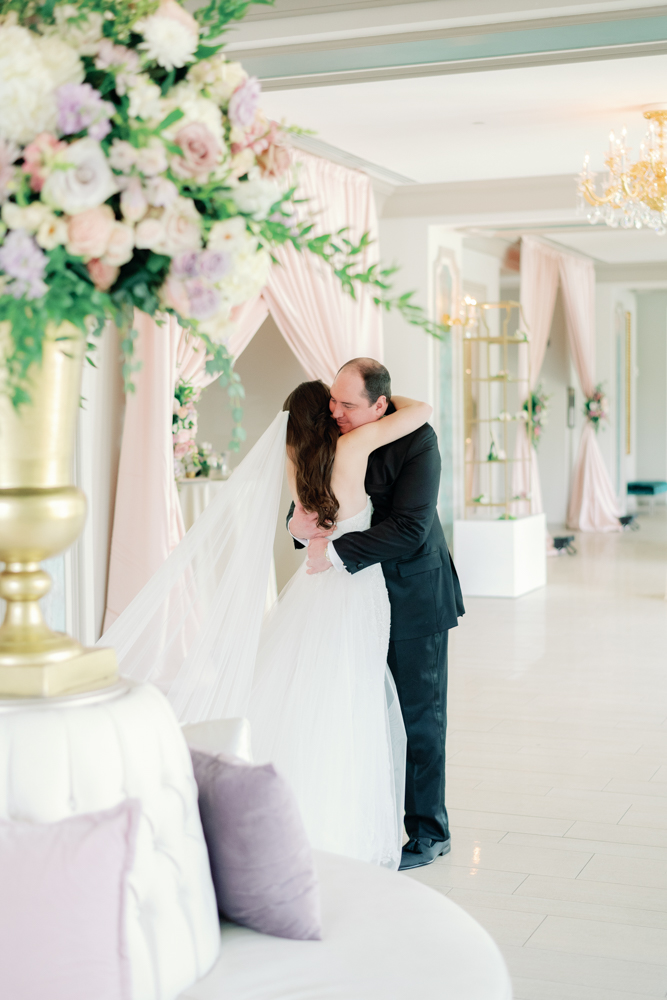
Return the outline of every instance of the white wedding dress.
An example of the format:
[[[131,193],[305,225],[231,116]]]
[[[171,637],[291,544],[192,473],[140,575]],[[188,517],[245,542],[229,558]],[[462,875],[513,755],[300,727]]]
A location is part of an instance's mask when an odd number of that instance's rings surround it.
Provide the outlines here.
[[[288,778],[296,794],[311,843],[318,848],[397,868],[401,851],[399,811],[393,761],[391,729],[387,700],[394,704],[393,682],[387,667],[390,609],[383,573],[379,563],[353,575],[333,570],[309,576],[304,563],[286,586],[263,625],[248,715],[252,726],[254,755],[258,762],[270,761]],[[369,528],[372,510],[370,498],[363,512],[338,523],[334,536]]]
[[[353,575],[333,569],[311,576],[302,565],[265,618],[264,607],[284,469],[287,413],[281,412],[171,555],[98,643],[115,647],[122,675],[156,684],[169,699],[182,723],[241,716],[250,717],[255,761],[273,762],[294,788],[312,846],[396,869],[400,861],[406,740],[398,701],[387,663],[390,611],[383,574],[379,563]],[[369,500],[364,511],[338,524],[335,535],[369,527],[372,510]]]

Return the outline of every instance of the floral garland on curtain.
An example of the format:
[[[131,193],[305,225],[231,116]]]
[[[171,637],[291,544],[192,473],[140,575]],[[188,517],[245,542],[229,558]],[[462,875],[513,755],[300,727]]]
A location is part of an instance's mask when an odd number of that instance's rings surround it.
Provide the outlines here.
[[[289,168],[288,131],[267,120],[259,107],[260,83],[223,55],[220,37],[228,23],[243,16],[252,0],[211,0],[191,15],[175,0],[5,0],[0,21],[0,347],[3,389],[17,406],[29,399],[28,369],[40,359],[46,328],[69,321],[87,336],[90,350],[109,317],[123,330],[124,376],[131,389],[135,308],[153,316],[170,312],[202,339],[207,351],[206,372],[220,375],[231,391],[236,411],[241,395],[226,342],[232,328],[232,310],[257,294],[266,283],[274,248],[286,243],[316,255],[333,268],[344,289],[354,296],[355,286],[368,285],[378,306],[397,309],[410,322],[437,336],[442,329],[411,301],[411,293],[392,297],[389,268],[359,264],[369,244],[368,233],[352,243],[343,232],[314,236],[312,219],[305,217],[296,186],[283,176]]]
[[[196,406],[201,394],[201,389],[196,387],[185,381],[181,380],[176,387],[174,394],[172,429],[174,457],[174,475],[177,480],[186,477],[188,473],[195,475],[202,465],[196,440],[198,425]]]
[[[584,414],[597,433],[602,422],[608,420],[608,404],[607,397],[603,389],[603,383],[599,383],[591,396],[586,398],[584,405]]]
[[[533,445],[538,449],[543,433],[544,427],[548,421],[548,403],[551,397],[545,393],[541,383],[536,389],[532,391],[530,397],[523,403],[523,417],[526,421]]]

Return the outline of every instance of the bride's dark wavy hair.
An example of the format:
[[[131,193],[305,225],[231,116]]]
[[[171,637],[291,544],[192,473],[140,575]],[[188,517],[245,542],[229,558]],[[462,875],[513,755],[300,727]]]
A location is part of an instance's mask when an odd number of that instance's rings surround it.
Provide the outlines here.
[[[296,469],[296,483],[297,495],[305,510],[318,515],[317,526],[330,529],[335,523],[339,509],[339,504],[331,488],[331,478],[337,442],[340,432],[330,413],[330,394],[328,388],[320,381],[303,382],[292,392],[284,403],[283,410],[289,411],[286,442]]]

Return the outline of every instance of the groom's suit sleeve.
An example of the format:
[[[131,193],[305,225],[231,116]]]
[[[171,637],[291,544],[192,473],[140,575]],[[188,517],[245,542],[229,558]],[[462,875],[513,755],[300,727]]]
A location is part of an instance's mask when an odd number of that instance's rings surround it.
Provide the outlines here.
[[[295,508],[294,502],[292,502],[287,516],[286,523],[286,527],[289,533],[292,534],[289,530],[289,523],[293,516]],[[295,549],[301,549],[306,547],[293,536],[294,544]]]
[[[414,435],[400,472],[395,481],[391,511],[388,517],[365,531],[349,533],[332,543],[348,571],[353,574],[375,563],[387,561],[414,553],[428,538],[437,509],[441,465],[436,436],[429,424]]]

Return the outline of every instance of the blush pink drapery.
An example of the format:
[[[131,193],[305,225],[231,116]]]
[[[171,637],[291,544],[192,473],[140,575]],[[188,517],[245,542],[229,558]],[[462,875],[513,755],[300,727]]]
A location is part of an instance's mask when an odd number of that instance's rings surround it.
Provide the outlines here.
[[[205,372],[206,354],[198,340],[182,329],[173,316],[166,315],[161,326],[144,313],[136,312],[134,324],[139,334],[136,354],[141,367],[133,376],[135,391],[127,394],[110,556],[107,601],[104,630],[108,628],[184,536],[185,530],[173,470],[172,417],[174,390],[180,378],[202,389],[214,379]]]
[[[595,273],[592,261],[556,249],[534,237],[522,237],[521,258],[521,305],[529,332],[529,355],[521,351],[519,376],[526,379],[527,360],[530,356],[530,390],[537,385],[547,346],[559,281],[563,291],[569,349],[576,368],[582,389],[588,397],[595,387]],[[587,420],[583,430],[575,467],[567,517],[568,526],[577,530],[606,532],[620,530],[618,503],[593,428]],[[524,470],[526,463],[517,463],[514,479],[515,493],[531,492],[531,513],[540,513],[543,509],[536,452],[532,447],[530,457],[530,482],[525,482]],[[518,429],[516,456],[526,458],[529,446],[525,428]]]
[[[568,527],[584,531],[610,532],[622,530],[619,519],[621,512],[599,446],[595,430],[590,421],[586,420],[582,433],[575,469],[567,517]],[[589,398],[595,389],[595,275],[593,261],[563,254],[559,263],[570,350],[583,392]]]
[[[174,478],[171,428],[174,389],[179,377],[203,387],[212,380],[204,372],[205,354],[170,316],[162,327],[145,315],[138,315],[136,326],[140,333],[137,354],[143,368],[134,376],[135,392],[128,394],[118,477],[104,630],[110,626],[184,536],[184,527]],[[383,359],[382,316],[365,289],[355,302],[342,288],[328,266],[289,245],[275,251],[280,264],[272,268],[268,284],[261,295],[233,310],[235,329],[227,342],[231,354],[238,358],[271,311],[281,333],[309,375],[330,382],[341,365],[356,355]],[[365,174],[345,168],[313,155],[292,151],[292,163],[297,163],[300,196],[310,199],[309,209],[316,214],[315,232],[335,232],[348,225],[352,239],[367,231],[377,241],[378,224],[371,182]],[[367,266],[377,254],[376,246],[361,257],[359,267]]]
[[[531,237],[523,237],[521,247],[521,272],[520,299],[521,311],[529,332],[529,342],[519,349],[519,378],[524,402],[537,385],[547,346],[559,282],[559,254]],[[536,449],[529,441],[526,425],[521,422],[517,428],[517,438],[515,456],[519,461],[515,463],[513,481],[514,495],[530,496],[530,514],[537,514],[543,512],[543,505]],[[519,508],[524,505],[517,504],[517,512],[521,512]]]
[[[279,265],[272,268],[267,285],[259,297],[237,308],[233,313],[236,329],[229,339],[230,352],[238,358],[270,312],[284,338],[309,376],[331,382],[341,365],[355,356],[369,356],[381,361],[383,357],[382,316],[368,292],[363,289],[355,301],[341,289],[340,283],[330,268],[314,255],[299,253],[290,243],[273,251]],[[292,163],[298,171],[299,195],[309,200],[308,208],[315,216],[314,234],[337,231],[349,225],[349,239],[358,239],[365,231],[377,242],[378,224],[372,185],[367,175],[338,165],[317,156],[291,151]],[[374,246],[359,257],[359,269],[366,267],[378,257]]]

